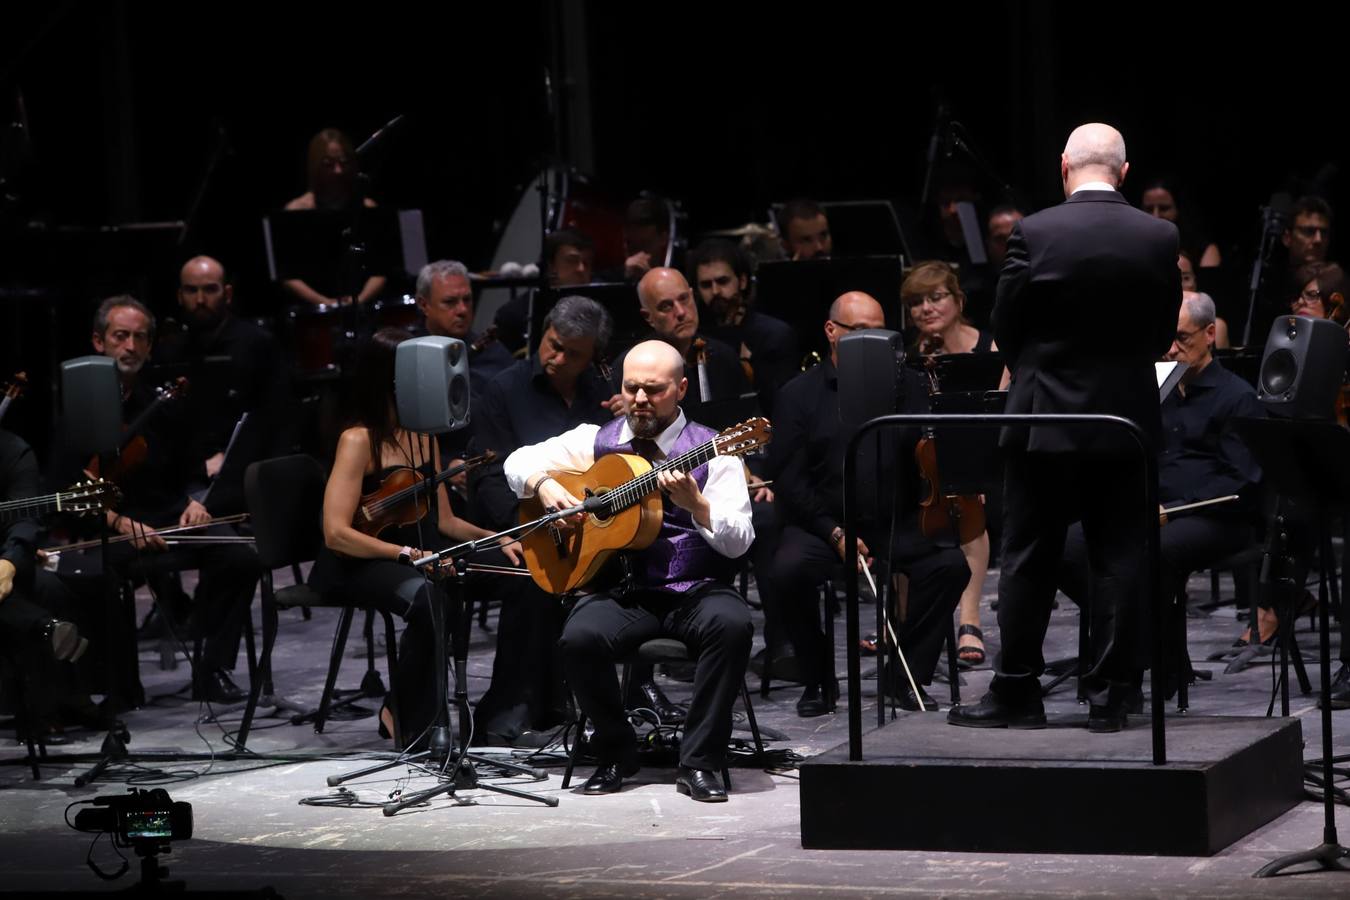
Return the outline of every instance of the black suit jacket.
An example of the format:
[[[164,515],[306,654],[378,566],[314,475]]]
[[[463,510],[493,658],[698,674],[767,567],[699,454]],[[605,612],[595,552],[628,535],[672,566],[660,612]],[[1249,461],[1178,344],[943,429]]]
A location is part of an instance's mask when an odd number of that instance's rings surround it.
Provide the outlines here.
[[[1060,204],[1019,221],[1010,238],[992,315],[995,337],[1012,375],[1007,408],[1008,413],[1097,413],[1118,415],[1139,423],[1156,448],[1161,425],[1154,363],[1168,349],[1175,333],[1181,297],[1176,226],[1131,207],[1117,191],[1081,191]],[[1006,428],[1000,441],[1005,448],[1044,452],[1131,452],[1133,443],[1118,430],[1039,427],[1031,430]]]

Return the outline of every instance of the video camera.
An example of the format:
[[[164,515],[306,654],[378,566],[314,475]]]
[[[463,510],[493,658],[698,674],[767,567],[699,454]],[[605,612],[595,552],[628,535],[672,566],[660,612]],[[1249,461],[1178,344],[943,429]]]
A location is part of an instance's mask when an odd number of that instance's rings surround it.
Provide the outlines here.
[[[81,810],[76,814],[74,826],[79,831],[110,833],[119,846],[135,846],[191,839],[193,830],[193,814],[191,803],[172,801],[166,790],[157,788],[149,790],[132,789],[128,794],[98,797],[92,801],[95,807]]]

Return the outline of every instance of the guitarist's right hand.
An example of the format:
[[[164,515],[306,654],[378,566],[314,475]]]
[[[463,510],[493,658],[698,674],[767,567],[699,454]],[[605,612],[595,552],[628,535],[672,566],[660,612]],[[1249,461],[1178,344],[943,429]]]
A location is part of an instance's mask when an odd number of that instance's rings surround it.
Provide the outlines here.
[[[556,480],[549,476],[536,485],[536,495],[542,506],[546,509],[553,510],[570,508],[581,504],[582,500],[575,497]],[[556,527],[569,529],[578,526],[584,519],[584,513],[579,513],[573,516],[555,523]]]

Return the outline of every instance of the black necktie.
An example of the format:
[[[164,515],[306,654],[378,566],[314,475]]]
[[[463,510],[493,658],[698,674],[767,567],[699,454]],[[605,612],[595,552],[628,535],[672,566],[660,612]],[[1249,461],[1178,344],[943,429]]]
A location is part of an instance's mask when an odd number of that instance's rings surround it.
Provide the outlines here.
[[[637,438],[635,437],[632,442],[633,449],[636,453],[649,461],[654,463],[664,458],[664,456],[655,440],[648,438]]]

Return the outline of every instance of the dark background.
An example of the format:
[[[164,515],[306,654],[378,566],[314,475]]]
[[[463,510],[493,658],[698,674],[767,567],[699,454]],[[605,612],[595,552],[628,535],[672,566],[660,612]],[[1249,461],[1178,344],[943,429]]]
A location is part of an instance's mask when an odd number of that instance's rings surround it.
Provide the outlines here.
[[[542,85],[551,67],[561,107],[592,136],[595,181],[621,201],[649,188],[681,200],[694,232],[764,219],[767,204],[791,197],[917,199],[938,102],[945,102],[1004,180],[1033,208],[1059,201],[1058,154],[1071,127],[1089,119],[1113,122],[1126,135],[1135,187],[1151,175],[1173,175],[1186,189],[1184,212],[1207,223],[1231,263],[1241,265],[1258,237],[1260,207],[1277,188],[1299,193],[1314,175],[1335,204],[1347,130],[1340,106],[1346,83],[1323,22],[1240,18],[1232,7],[1177,4],[1090,10],[1072,3],[814,5],[534,3],[492,5],[380,3],[348,9],[307,4],[161,4],[116,2],[7,9],[0,37],[0,111],[11,121],[20,94],[27,114],[27,142],[5,129],[2,255],[5,371],[26,363],[35,332],[54,327],[77,352],[86,344],[85,318],[99,295],[131,288],[158,310],[169,310],[179,262],[197,251],[223,258],[237,276],[239,305],[253,314],[270,314],[279,300],[264,276],[259,217],[302,192],[305,143],[320,127],[339,127],[359,142],[398,113],[408,117],[367,165],[375,196],[385,205],[424,209],[431,257],[457,256],[476,269],[489,264],[497,226],[518,202],[523,185],[556,150]],[[185,219],[199,190],[206,191],[187,242],[152,236],[91,237],[68,227]],[[562,20],[569,12],[585,21],[567,40]],[[564,128],[561,155],[574,161],[576,142]],[[225,150],[204,190],[203,180],[217,146]]]

